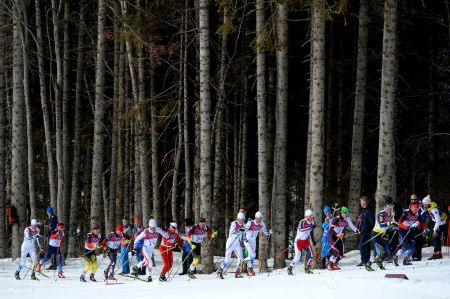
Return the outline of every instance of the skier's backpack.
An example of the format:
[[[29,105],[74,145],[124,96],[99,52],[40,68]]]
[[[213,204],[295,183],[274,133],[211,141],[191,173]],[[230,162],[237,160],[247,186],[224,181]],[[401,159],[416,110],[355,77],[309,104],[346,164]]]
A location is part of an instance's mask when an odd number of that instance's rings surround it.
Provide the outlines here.
[[[7,214],[8,223],[9,225],[13,225],[13,224],[17,223],[17,210],[15,206],[13,205],[11,206],[7,206],[6,210]]]

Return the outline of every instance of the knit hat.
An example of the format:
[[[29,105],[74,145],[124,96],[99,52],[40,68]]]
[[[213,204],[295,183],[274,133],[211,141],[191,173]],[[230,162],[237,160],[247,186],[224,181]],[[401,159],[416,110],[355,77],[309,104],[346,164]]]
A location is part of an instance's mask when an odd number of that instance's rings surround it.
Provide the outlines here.
[[[431,204],[431,200],[430,195],[427,195],[422,201],[422,202],[425,206],[426,203],[427,205]]]
[[[34,226],[38,226],[38,221],[36,219],[32,219],[31,221],[31,225]]]
[[[177,223],[175,222],[170,222],[170,226],[174,228],[177,228]]]
[[[410,209],[419,209],[420,207],[419,203],[411,203],[410,205]]]
[[[348,207],[344,206],[341,208],[341,213],[349,214],[350,212]]]
[[[330,214],[331,212],[331,208],[327,205],[325,205],[323,210],[324,214],[329,212]]]
[[[150,219],[149,222],[149,226],[152,227],[156,227],[157,225],[156,221],[154,219]]]
[[[139,221],[140,223],[141,219],[140,216],[136,215],[135,217],[134,215],[134,221]]]
[[[57,226],[57,229],[64,229],[64,224],[63,223],[59,223]]]
[[[262,219],[263,218],[263,214],[259,211],[255,213],[255,218]]]
[[[93,224],[92,226],[92,230],[95,230],[100,229],[100,226],[97,224]]]
[[[116,226],[116,231],[123,232],[123,225],[119,224]]]
[[[242,220],[246,219],[245,218],[245,214],[241,212],[237,214],[237,219]]]
[[[47,208],[47,213],[53,214],[54,211],[53,206],[52,208],[51,206]]]
[[[306,218],[307,217],[314,215],[314,212],[313,211],[308,209],[309,210],[306,210],[304,214]]]

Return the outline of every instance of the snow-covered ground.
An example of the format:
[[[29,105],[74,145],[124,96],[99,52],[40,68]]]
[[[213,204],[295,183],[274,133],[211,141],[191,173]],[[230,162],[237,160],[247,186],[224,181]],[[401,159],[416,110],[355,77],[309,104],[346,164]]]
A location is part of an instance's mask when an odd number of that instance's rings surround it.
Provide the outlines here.
[[[432,248],[424,248],[424,261],[414,262],[412,266],[395,266],[389,263],[384,271],[367,272],[364,268],[355,266],[359,261],[359,254],[355,251],[349,252],[340,264],[342,271],[315,270],[313,275],[305,275],[300,267],[296,268],[294,276],[287,276],[286,269],[258,275],[250,278],[235,279],[233,273],[228,273],[224,280],[218,279],[217,274],[205,275],[197,275],[198,279],[192,280],[185,276],[176,275],[170,283],[157,282],[162,265],[158,251],[154,252],[157,265],[153,273],[154,282],[148,283],[117,275],[118,281],[117,285],[106,285],[102,280],[102,273],[107,264],[106,260],[102,262],[102,257],[99,258],[100,267],[96,276],[99,282],[95,283],[80,283],[79,278],[84,264],[81,259],[69,260],[64,270],[66,279],[55,279],[52,271],[45,271],[51,278],[46,278],[38,275],[39,281],[31,281],[29,272],[25,280],[17,281],[14,277],[17,262],[10,259],[0,260],[0,299],[14,298],[18,299],[25,298],[36,299],[40,298],[79,299],[102,298],[130,298],[134,299],[147,298],[209,298],[213,299],[226,298],[263,298],[280,299],[288,297],[295,298],[336,298],[331,296],[337,295],[341,298],[411,299],[416,298],[425,299],[450,298],[450,261],[447,256],[442,260],[428,261],[427,259],[431,254]],[[386,273],[406,274],[409,280],[383,278]],[[179,266],[179,255],[175,253],[175,267]],[[25,275],[25,268],[20,275]]]

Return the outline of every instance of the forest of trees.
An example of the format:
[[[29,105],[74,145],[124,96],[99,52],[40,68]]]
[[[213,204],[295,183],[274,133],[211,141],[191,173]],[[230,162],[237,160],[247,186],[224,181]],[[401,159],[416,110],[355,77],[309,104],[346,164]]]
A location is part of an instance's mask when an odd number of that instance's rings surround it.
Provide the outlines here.
[[[142,215],[144,225],[153,217],[161,227],[173,220],[183,225],[184,219],[204,217],[220,234],[204,254],[205,271],[213,271],[212,254],[222,255],[228,227],[240,207],[245,207],[251,218],[258,209],[274,232],[270,240],[261,238],[259,245],[260,261],[272,257],[284,249],[305,209],[313,209],[320,225],[323,205],[337,203],[350,206],[352,219],[357,218],[360,197],[367,194],[380,203],[386,195],[403,204],[410,193],[429,194],[439,205],[446,205],[450,196],[450,5],[447,0],[44,0],[0,0],[0,257],[18,257],[25,227],[33,217],[45,222],[47,206],[53,206],[60,221],[66,224],[65,256],[77,256],[81,251],[80,240],[95,222],[109,233],[124,216]],[[8,205],[17,208],[17,222],[10,225],[6,216]],[[284,257],[276,256],[275,268],[284,267]]]

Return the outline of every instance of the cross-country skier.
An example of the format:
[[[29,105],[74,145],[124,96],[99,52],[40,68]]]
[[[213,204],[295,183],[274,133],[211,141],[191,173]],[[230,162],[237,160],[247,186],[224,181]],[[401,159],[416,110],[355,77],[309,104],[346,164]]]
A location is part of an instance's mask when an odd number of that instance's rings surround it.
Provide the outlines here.
[[[128,255],[131,250],[133,247],[132,241],[133,233],[133,225],[129,222],[127,217],[124,217],[122,221],[123,231],[123,235],[121,241],[121,245],[120,260],[122,267],[122,272],[119,274],[129,274],[130,272],[129,256]]]
[[[159,247],[160,253],[164,263],[164,265],[160,275],[159,281],[164,282],[168,281],[165,275],[172,267],[173,265],[173,255],[172,251],[175,246],[175,242],[178,244],[179,248],[182,248],[182,240],[180,235],[177,229],[177,222],[171,222],[169,229],[165,232],[161,232],[162,237],[162,241]]]
[[[423,219],[419,214],[420,207],[419,203],[412,203],[408,209],[404,211],[398,222],[400,242],[401,249],[396,252],[396,256],[394,256],[394,261],[397,265],[398,256],[399,258],[403,253],[404,255],[403,265],[412,265],[410,259],[414,251],[415,244],[416,240],[416,232],[417,232],[426,228],[426,224]]]
[[[137,242],[135,241],[139,234],[141,234],[145,229],[141,224],[141,220],[140,216],[136,215],[134,218],[133,238],[134,242],[133,247],[136,249],[132,252],[136,254],[136,257],[137,263],[140,263],[144,258],[142,254],[142,248],[144,243],[145,242],[141,240]],[[139,273],[141,275],[145,275],[145,268],[140,270]]]
[[[15,278],[20,281],[20,272],[25,265],[27,260],[27,255],[29,254],[32,260],[33,264],[31,268],[32,269],[31,278],[33,280],[37,280],[35,273],[35,268],[37,261],[37,256],[35,248],[35,241],[39,242],[38,243],[38,247],[41,248],[40,244],[38,239],[39,233],[38,223],[36,219],[32,219],[29,227],[25,228],[24,233],[24,240],[21,247],[21,261],[19,264],[15,273]]]
[[[142,232],[137,236],[135,240],[135,244],[142,241],[143,245],[141,249],[141,253],[144,257],[143,260],[136,265],[132,269],[132,274],[137,276],[141,269],[147,267],[148,277],[148,282],[152,282],[152,278],[151,274],[153,265],[152,264],[152,257],[154,249],[158,239],[158,235],[167,236],[167,233],[158,227],[156,221],[153,219],[149,219],[149,227]]]
[[[237,257],[237,266],[235,274],[236,278],[242,278],[240,264],[242,260],[242,244],[245,239],[245,235],[246,231],[244,222],[245,218],[244,214],[240,212],[237,216],[237,219],[231,223],[228,237],[226,243],[225,259],[222,263],[218,271],[220,278],[223,279],[223,272],[227,269],[230,262],[233,251]]]
[[[100,226],[97,224],[93,224],[91,232],[87,234],[87,236],[84,245],[84,253],[85,267],[80,277],[80,282],[86,282],[85,275],[91,268],[90,281],[96,282],[95,275],[98,266],[97,262],[96,249],[101,248],[102,238],[100,231]]]
[[[184,275],[188,274],[188,272],[189,268],[193,261],[193,257],[191,253],[189,252],[192,250],[190,245],[186,237],[191,229],[192,229],[194,225],[194,221],[190,218],[186,218],[185,221],[185,226],[184,233],[182,236],[183,241],[182,266],[182,272],[178,275]],[[194,274],[196,274],[195,271],[194,269]]]
[[[325,269],[331,255],[330,250],[331,252],[331,245],[329,235],[329,230],[331,225],[334,218],[331,209],[328,205],[325,205],[323,210],[324,216],[325,214],[324,220],[322,224],[323,233],[322,236],[322,246],[321,251],[322,265],[322,269]]]
[[[108,280],[116,280],[114,276],[114,272],[117,259],[117,251],[121,244],[121,240],[123,236],[123,225],[119,224],[116,228],[115,232],[110,232],[106,237],[104,241],[107,249],[107,255],[110,261],[109,265],[107,267],[104,271],[105,279]]]
[[[294,246],[295,246],[295,257],[291,262],[288,268],[288,274],[293,275],[292,269],[299,263],[301,256],[302,249],[306,250],[306,259],[305,274],[312,274],[311,268],[313,259],[313,250],[308,239],[311,238],[313,245],[316,245],[313,232],[315,225],[314,221],[315,215],[312,210],[306,210],[304,214],[305,218],[299,222]]]
[[[433,244],[434,250],[433,255],[428,260],[440,259],[444,258],[443,257],[441,251],[441,235],[445,228],[446,221],[441,219],[439,208],[438,210],[437,205],[434,201],[433,203],[429,195],[423,199],[424,208],[427,210],[429,216],[434,223],[435,223],[433,229],[432,233],[433,239]]]
[[[327,270],[340,270],[338,263],[342,257],[344,252],[344,245],[343,241],[344,235],[344,230],[348,225],[354,233],[359,233],[359,231],[353,224],[351,220],[348,216],[350,212],[347,207],[343,206],[341,209],[341,215],[335,219],[333,221],[330,227],[329,233],[331,246],[332,256],[327,266]]]
[[[41,272],[42,267],[48,260],[54,256],[56,258],[58,269],[58,278],[65,278],[64,274],[62,270],[62,263],[61,252],[60,247],[62,247],[64,239],[64,223],[59,223],[56,228],[56,231],[51,234],[50,237],[49,245],[47,248],[45,256],[41,259],[37,266],[37,272]]]
[[[201,244],[206,235],[210,238],[216,237],[217,233],[210,228],[206,224],[206,219],[202,217],[198,219],[198,224],[194,225],[187,235],[186,238],[191,248],[191,253],[193,260],[188,271],[189,278],[196,278],[194,274],[197,266],[200,261],[201,255]]]
[[[244,243],[246,248],[249,255],[249,260],[247,266],[248,267],[247,272],[248,276],[254,276],[255,274],[253,269],[254,261],[256,257],[256,240],[260,230],[268,237],[271,233],[266,227],[264,222],[262,213],[259,211],[255,213],[255,220],[248,221],[245,226],[246,230],[246,240]]]
[[[375,256],[372,260],[376,262],[378,266],[381,270],[384,270],[383,262],[390,258],[391,252],[389,241],[389,232],[395,230],[396,225],[394,217],[394,203],[391,197],[387,197],[385,200],[385,208],[378,212],[376,219],[375,225],[373,229],[371,237],[372,239]],[[371,263],[372,262],[368,261],[365,266],[367,271],[374,271],[371,267]],[[382,249],[384,252],[382,255]]]

